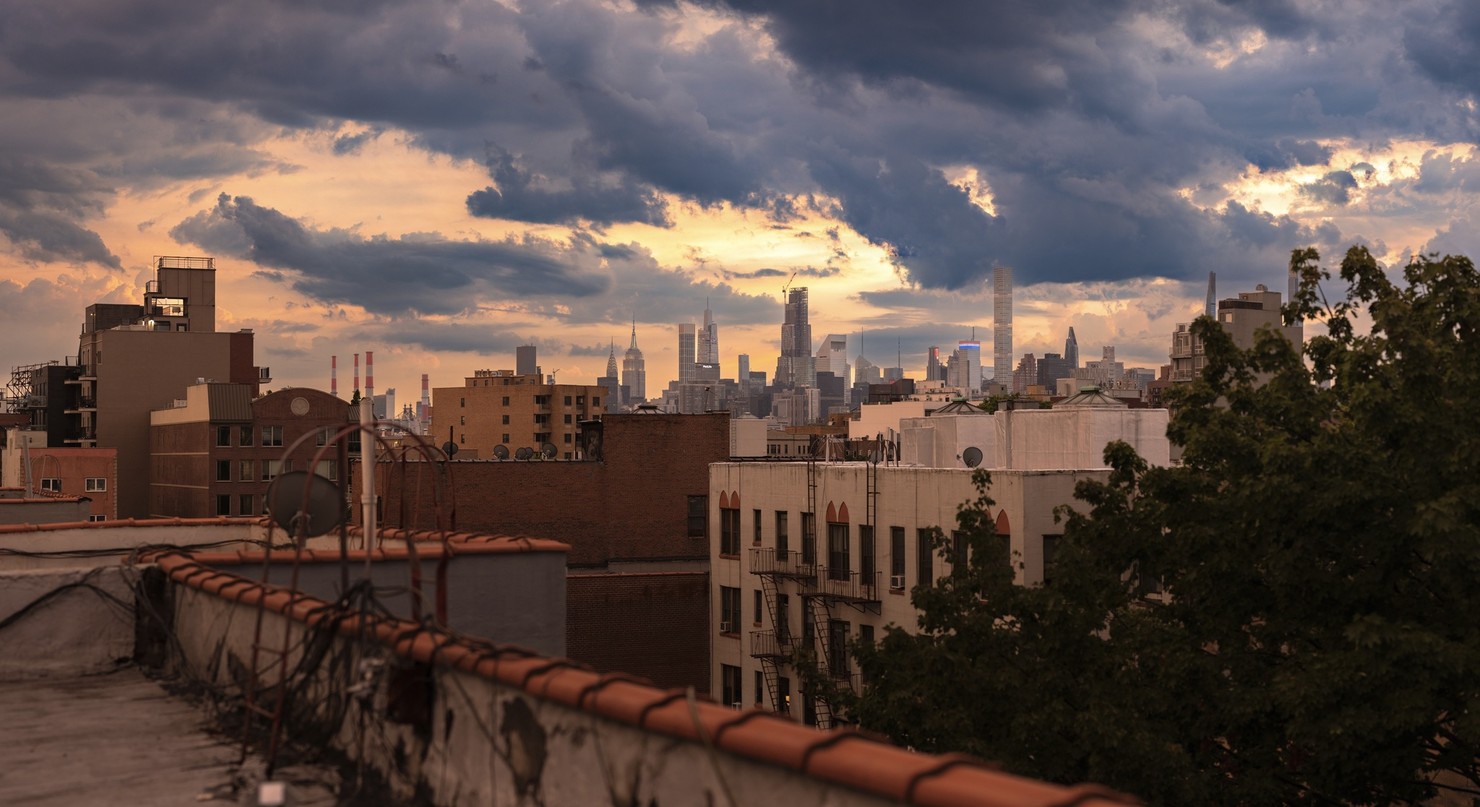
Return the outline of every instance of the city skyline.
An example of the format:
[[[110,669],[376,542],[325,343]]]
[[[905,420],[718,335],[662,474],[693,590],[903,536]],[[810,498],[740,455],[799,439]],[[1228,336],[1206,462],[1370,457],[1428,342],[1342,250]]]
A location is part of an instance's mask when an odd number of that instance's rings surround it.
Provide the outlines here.
[[[545,372],[593,383],[635,319],[654,391],[678,376],[671,328],[711,308],[726,377],[745,353],[755,369],[774,370],[786,285],[808,286],[815,333],[867,333],[919,378],[929,349],[992,328],[992,270],[1013,272],[1013,358],[1058,351],[1070,326],[1089,355],[1110,344],[1128,366],[1165,365],[1171,332],[1202,310],[1207,274],[1217,272],[1225,296],[1282,283],[1290,249],[1314,245],[1331,257],[1360,242],[1391,265],[1420,250],[1480,254],[1480,228],[1474,228],[1478,75],[1466,70],[1480,44],[1480,12],[1456,2],[1291,4],[1251,7],[1171,2],[1157,12],[1082,1],[998,9],[949,2],[907,20],[888,7],[836,17],[790,4],[654,2],[475,5],[423,1],[323,11],[264,1],[205,8],[164,0],[17,0],[0,44],[0,313],[7,325],[0,366],[63,359],[75,349],[78,301],[137,300],[154,255],[203,255],[217,259],[222,330],[252,329],[275,384],[327,388],[329,356],[376,352],[379,386],[410,398],[423,372],[445,385],[488,367],[513,367],[516,346],[536,345]]]

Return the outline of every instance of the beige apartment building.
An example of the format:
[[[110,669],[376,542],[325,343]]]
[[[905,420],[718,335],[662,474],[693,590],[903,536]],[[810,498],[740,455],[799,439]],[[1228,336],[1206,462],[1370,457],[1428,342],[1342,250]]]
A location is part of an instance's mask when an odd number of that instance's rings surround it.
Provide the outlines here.
[[[81,386],[75,409],[67,410],[67,417],[76,419],[75,438],[67,441],[81,447],[116,448],[118,453],[117,509],[119,518],[144,517],[149,513],[150,411],[170,406],[190,385],[204,381],[227,381],[249,385],[253,395],[268,378],[266,369],[254,365],[254,334],[249,330],[223,334],[215,331],[215,266],[212,258],[159,257],[155,259],[156,279],[147,284],[143,305],[98,304],[87,307],[78,350],[79,376],[67,382]]]
[[[994,415],[963,409],[903,420],[899,444],[881,463],[826,461],[714,463],[710,467],[711,645],[713,693],[726,705],[764,707],[824,728],[834,723],[827,703],[803,695],[792,659],[809,647],[824,673],[849,686],[860,687],[847,650],[849,642],[880,639],[887,624],[913,630],[918,623],[909,590],[949,573],[951,566],[934,552],[928,539],[936,527],[951,536],[960,506],[977,499],[972,465],[991,470],[991,519],[1012,553],[1019,585],[1040,585],[1050,575],[1054,543],[1062,528],[1053,518],[1056,506],[1074,503],[1073,490],[1079,480],[1109,478],[1101,453],[1109,440],[1126,439],[1152,464],[1168,464],[1167,411],[1131,408],[1094,390],[1047,410],[1000,411]]]
[[[554,459],[576,459],[577,423],[595,418],[605,410],[606,389],[599,385],[549,384],[540,375],[520,375],[508,370],[481,370],[466,379],[464,386],[435,388],[433,392],[433,412],[430,438],[439,446],[449,441],[456,446],[458,459],[495,458],[503,451],[511,459],[522,448],[528,448],[538,455],[546,445],[554,446]]]
[[[1267,326],[1277,329],[1298,349],[1303,345],[1303,325],[1284,326],[1282,315],[1282,295],[1259,283],[1255,291],[1239,293],[1238,297],[1221,300],[1217,305],[1217,320],[1222,328],[1230,334],[1236,346],[1246,349],[1253,346],[1257,329]],[[1176,382],[1190,382],[1199,376],[1205,364],[1203,345],[1191,332],[1189,323],[1179,323],[1174,331],[1170,354],[1171,364],[1171,381]]]

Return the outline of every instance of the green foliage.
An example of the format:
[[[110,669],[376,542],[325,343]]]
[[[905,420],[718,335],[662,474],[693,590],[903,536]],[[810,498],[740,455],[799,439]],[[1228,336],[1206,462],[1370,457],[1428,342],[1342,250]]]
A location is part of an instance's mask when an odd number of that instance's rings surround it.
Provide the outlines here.
[[[891,628],[878,644],[855,651],[872,688],[844,705],[862,725],[922,750],[971,752],[1021,773],[1063,782],[1098,781],[1165,804],[1382,803],[1418,801],[1443,791],[1480,795],[1480,397],[1480,279],[1468,258],[1415,258],[1396,286],[1364,248],[1352,248],[1340,266],[1347,297],[1333,304],[1322,299],[1316,251],[1299,249],[1291,258],[1302,285],[1286,316],[1325,321],[1326,333],[1307,340],[1305,359],[1275,331],[1262,331],[1252,349],[1241,351],[1211,318],[1193,324],[1209,359],[1201,379],[1172,390],[1171,438],[1184,447],[1183,466],[1151,469],[1124,443],[1107,447],[1108,481],[1079,484],[1080,512],[1066,510],[1049,586],[1013,586],[1011,564],[993,530],[986,493],[959,516],[973,553],[968,569],[912,593],[922,614],[916,635]]]

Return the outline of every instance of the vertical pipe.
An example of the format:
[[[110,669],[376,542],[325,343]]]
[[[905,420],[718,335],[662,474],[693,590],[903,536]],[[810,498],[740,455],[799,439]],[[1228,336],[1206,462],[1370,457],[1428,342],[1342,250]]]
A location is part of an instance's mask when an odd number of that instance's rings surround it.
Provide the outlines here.
[[[337,355],[331,355],[331,367],[330,392],[332,396],[338,397],[337,386]]]
[[[355,352],[354,357],[353,387],[354,392],[358,393],[360,389],[359,364],[359,354]]]
[[[361,497],[362,521],[366,559],[365,578],[369,581],[371,573],[371,554],[376,543],[376,503],[374,469],[376,460],[376,440],[375,419],[371,402],[367,397],[360,400],[359,422],[361,426],[361,477],[362,493]]]

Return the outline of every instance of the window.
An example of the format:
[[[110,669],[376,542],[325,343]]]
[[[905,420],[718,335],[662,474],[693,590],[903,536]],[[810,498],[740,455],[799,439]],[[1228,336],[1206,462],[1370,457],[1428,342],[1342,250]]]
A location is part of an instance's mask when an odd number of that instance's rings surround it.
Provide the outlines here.
[[[764,689],[763,671],[757,670],[754,673],[754,703],[758,706],[762,704],[762,697]]]
[[[707,496],[691,496],[687,496],[687,536],[693,538],[707,538]]]
[[[592,408],[596,408],[600,406],[602,400],[598,397],[594,396],[592,398]]]
[[[904,581],[906,573],[905,564],[905,528],[896,526],[890,528],[891,532],[890,539],[890,588],[894,590],[900,590],[904,588]]]
[[[267,447],[281,447],[283,444],[283,429],[282,425],[272,426],[265,425],[261,427],[261,445]]]
[[[238,498],[239,502],[239,514],[245,516],[258,515],[254,508],[254,494],[240,494]]]
[[[756,508],[753,512],[753,546],[759,546],[762,544],[762,510]]]
[[[563,436],[563,442],[567,444],[572,443],[572,435],[566,432]]]
[[[509,415],[505,414],[501,416],[501,425],[509,425],[510,421]]]
[[[281,460],[263,460],[261,463],[261,481],[270,481],[284,471]]]
[[[719,628],[722,633],[737,633],[741,616],[740,599],[740,588],[720,586],[721,619]]]
[[[874,629],[873,625],[861,624],[859,630],[858,644],[862,646],[872,646],[875,640]],[[861,682],[866,684],[871,682],[871,677],[867,674],[866,670],[861,670]]]
[[[721,532],[720,555],[739,555],[740,510],[732,508],[724,508],[720,510],[721,522]]]
[[[460,421],[459,425],[461,425],[465,426],[466,424],[466,417],[461,415],[459,419]]]
[[[573,422],[571,414],[563,414],[563,420],[564,424],[572,424]]]
[[[217,426],[216,441],[215,445],[218,447],[227,447],[231,446],[232,434],[232,428],[229,426]]]
[[[337,462],[333,460],[321,460],[316,463],[315,474],[333,481],[337,481]]]
[[[216,468],[215,481],[220,482],[227,482],[231,481],[231,468],[232,462],[229,460],[216,460]]]
[[[753,591],[753,623],[758,626],[762,624],[763,618],[763,601],[762,592],[759,588]]]
[[[107,479],[104,477],[89,477],[85,479],[85,492],[107,492]]]
[[[506,396],[503,396],[501,406],[510,406],[510,397]]]
[[[61,482],[60,478],[40,478],[40,491],[61,492]]]
[[[932,562],[933,554],[932,541],[933,529],[917,529],[917,584],[928,586],[933,584],[934,580],[932,569]]]
[[[877,572],[876,553],[873,527],[868,525],[860,525],[858,529],[860,542],[860,574],[861,582],[867,586],[877,585],[876,576]]]
[[[315,444],[320,447],[327,445],[332,434],[332,430],[326,427],[326,428],[320,430],[316,433]]]
[[[465,403],[465,397],[460,397],[459,404],[460,408],[465,408],[466,404]],[[505,402],[507,406],[507,399],[506,397]]]
[[[242,481],[249,481],[254,479],[254,460],[241,460],[239,467],[239,474],[238,478]]]
[[[254,433],[252,425],[248,424],[239,425],[238,445],[245,447],[254,446]]]
[[[510,444],[510,433],[503,433],[501,436],[501,442],[504,444]]]
[[[575,400],[576,406],[581,406],[585,404],[584,396],[576,396]]]
[[[736,666],[721,664],[722,692],[722,703],[740,709],[744,704],[742,690],[742,669]]]
[[[564,406],[572,406],[572,396],[568,396],[564,396]]]
[[[804,512],[802,516],[802,544],[801,551],[803,564],[812,564],[816,562],[816,541],[815,514]]]
[[[850,625],[847,621],[839,620],[830,620],[828,626],[827,653],[829,670],[834,677],[846,677],[849,673],[849,657],[848,642],[850,630]]]
[[[106,515],[91,514],[87,517],[89,522],[101,522],[106,520]]]
[[[776,617],[775,630],[778,643],[783,644],[788,644],[791,638],[789,615],[789,595],[783,594],[777,594],[776,605]]]
[[[789,550],[788,521],[789,511],[778,511],[775,513],[776,531],[776,547],[778,559],[784,560]]]
[[[965,575],[969,569],[968,558],[968,545],[964,533],[957,531],[952,531],[951,557],[952,575]]]
[[[850,576],[850,524],[828,523],[828,578],[834,580],[848,580]]]
[[[227,516],[231,515],[231,496],[226,494],[221,494],[216,496],[216,515],[221,516]]]
[[[1062,535],[1044,535],[1042,541],[1043,581],[1045,585],[1051,583],[1052,568],[1056,553],[1057,545]],[[1006,539],[1007,535],[999,537]]]
[[[788,677],[782,676],[777,678],[778,698],[778,705],[777,712],[790,715],[791,705],[791,692],[790,681]]]

